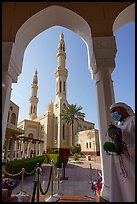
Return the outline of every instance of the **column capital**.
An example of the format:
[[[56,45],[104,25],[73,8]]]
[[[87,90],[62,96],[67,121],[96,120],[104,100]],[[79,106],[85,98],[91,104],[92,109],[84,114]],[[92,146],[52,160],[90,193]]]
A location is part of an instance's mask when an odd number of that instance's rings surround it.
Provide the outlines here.
[[[11,77],[8,72],[9,71],[2,71],[2,87],[9,87],[11,89],[12,78]]]
[[[17,82],[18,77],[20,74],[21,73],[17,65],[11,56],[9,64],[8,72],[12,79],[12,82],[15,83]]]
[[[12,51],[14,46],[14,42],[2,42],[2,69],[4,72],[8,72],[8,73],[11,78],[13,83],[16,83],[19,75],[21,72],[19,68],[14,60],[12,56]]]
[[[91,71],[90,69],[93,79],[95,79],[95,76],[97,72],[106,72],[109,68],[109,72],[112,73],[112,72],[115,67],[115,56],[117,51],[116,46],[115,37],[113,36],[110,36],[106,37],[94,37],[92,38],[93,42],[93,53],[94,53],[92,57],[92,66]]]

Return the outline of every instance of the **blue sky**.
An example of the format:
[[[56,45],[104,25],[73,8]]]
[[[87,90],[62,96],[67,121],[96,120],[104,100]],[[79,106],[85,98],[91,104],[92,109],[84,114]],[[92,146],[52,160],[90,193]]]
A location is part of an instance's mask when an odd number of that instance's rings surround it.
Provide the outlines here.
[[[85,120],[95,123],[95,128],[99,129],[98,128],[97,103],[95,81],[91,79],[91,75],[88,66],[87,49],[86,45],[82,39],[75,33],[63,27],[58,26],[54,26],[38,35],[30,42],[25,51],[24,56],[22,71],[18,78],[18,82],[13,84],[12,85],[12,89],[11,100],[15,103],[20,107],[19,111],[19,115],[18,122],[24,119],[28,119],[29,109],[29,99],[31,95],[31,85],[35,69],[37,69],[38,73],[38,97],[39,99],[37,112],[38,116],[42,115],[46,112],[48,103],[55,100],[55,77],[54,73],[57,66],[57,61],[56,56],[59,39],[60,32],[64,32],[64,37],[66,49],[66,68],[68,69],[67,88],[67,99],[70,104],[77,103],[77,106],[83,106],[82,112],[86,114]],[[129,23],[115,31],[114,36],[116,37],[117,51],[115,62],[116,62],[116,66],[112,74],[112,77],[114,88],[116,102],[122,101],[128,104],[135,110],[135,23]]]

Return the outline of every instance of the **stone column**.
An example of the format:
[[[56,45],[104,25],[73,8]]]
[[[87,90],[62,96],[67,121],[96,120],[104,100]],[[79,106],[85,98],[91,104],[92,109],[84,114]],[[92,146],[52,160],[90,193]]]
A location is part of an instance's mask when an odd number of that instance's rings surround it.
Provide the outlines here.
[[[12,136],[11,141],[10,152],[10,156],[9,157],[10,161],[13,160],[14,148],[15,142],[13,137]]]
[[[62,122],[61,117],[59,114],[58,121],[58,136],[57,140],[58,148],[61,148],[62,142]],[[61,104],[62,106],[61,101],[60,99],[58,103],[59,105],[59,111],[61,114]]]
[[[41,143],[39,143],[39,155],[41,155]]]
[[[3,148],[5,136],[6,131],[7,121],[8,113],[10,104],[11,90],[12,90],[11,87],[12,80],[8,73],[7,72],[3,72],[2,75],[2,148]]]
[[[18,159],[21,159],[21,148],[22,142],[23,141],[19,140],[19,146],[18,155]]]
[[[22,141],[22,158],[25,158],[25,141]]]
[[[38,140],[36,143],[36,156],[38,156],[38,150],[39,152],[38,147]]]
[[[10,142],[10,138],[6,138],[6,142],[4,156],[4,160],[7,161],[8,157],[8,151]]]
[[[15,159],[17,159],[18,146],[18,140],[16,140],[15,143]]]
[[[27,157],[30,158],[30,154],[31,148],[30,149],[31,143],[32,142],[28,141],[27,152]]]
[[[26,145],[27,145],[25,140],[24,143],[24,158],[26,158]]]
[[[20,71],[18,67],[15,62],[11,56],[12,51],[14,44],[13,42],[2,42],[2,149],[3,147],[4,141],[6,129],[7,124],[7,120],[9,108],[10,103],[11,91],[12,90],[11,87],[12,82],[15,83],[17,82],[17,79],[20,73]]]
[[[99,140],[100,144],[101,162],[103,180],[104,186],[103,184],[102,196],[103,198],[109,201],[110,175],[110,158],[105,152],[103,149],[103,145],[105,141],[107,141],[106,133],[108,128],[108,126],[111,122],[110,105],[115,101],[114,97],[113,82],[111,78],[111,74],[115,66],[115,61],[116,47],[114,35],[109,37],[94,37],[93,40],[93,47],[94,55],[92,59],[92,71],[91,69],[93,79],[96,80],[97,105],[98,110],[99,130]]]
[[[25,158],[27,158],[27,151],[28,141],[25,141],[25,148],[24,146],[25,150]]]

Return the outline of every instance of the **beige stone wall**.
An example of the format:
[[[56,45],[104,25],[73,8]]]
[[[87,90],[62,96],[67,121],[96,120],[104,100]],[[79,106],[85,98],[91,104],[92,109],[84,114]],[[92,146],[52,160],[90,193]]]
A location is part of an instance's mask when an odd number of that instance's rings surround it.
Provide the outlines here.
[[[53,114],[47,113],[47,139],[48,137],[47,142],[47,147],[52,147],[53,149],[54,145],[54,136],[53,138],[54,132],[54,118]]]
[[[40,137],[40,131],[39,133],[40,129],[40,123],[35,121],[29,120],[24,120],[24,127],[25,133],[24,131],[24,136],[29,137],[30,134],[32,134],[34,139],[39,139]]]
[[[47,147],[47,123],[48,125],[47,121],[47,117],[46,112],[45,114],[35,119],[35,121],[38,121],[41,125],[41,131],[40,136],[41,140],[42,140],[45,142],[41,145],[43,146],[43,150],[46,151]]]
[[[83,118],[83,120],[75,121],[74,124],[74,133],[81,131],[89,130],[90,129],[94,129],[94,123],[87,121],[86,122]]]
[[[81,145],[81,151],[86,154],[98,154],[96,153],[100,151],[99,146],[99,141],[98,130],[94,129],[90,129],[92,130],[87,130],[78,132],[76,138],[76,143]]]
[[[9,110],[8,115],[7,123],[13,126],[13,127],[17,127],[18,117],[19,112],[19,108],[16,104],[11,101],[10,102],[10,106]]]
[[[34,139],[39,139],[45,141],[45,138],[42,138],[42,134],[41,129],[42,126],[40,122],[38,121],[28,120],[26,119],[22,121],[18,124],[18,127],[24,130],[24,136],[26,137],[30,137],[30,136]],[[41,150],[42,153],[44,149],[45,151],[44,144],[42,143],[40,144]],[[33,149],[34,148],[34,144],[31,143],[30,147]]]

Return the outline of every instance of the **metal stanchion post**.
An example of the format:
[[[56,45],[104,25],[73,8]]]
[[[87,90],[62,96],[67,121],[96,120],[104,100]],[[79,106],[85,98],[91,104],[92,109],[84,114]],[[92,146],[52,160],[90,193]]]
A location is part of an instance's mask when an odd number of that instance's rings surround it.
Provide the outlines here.
[[[16,194],[21,195],[27,194],[25,193],[27,192],[23,191],[23,187],[24,177],[25,168],[22,168],[22,176],[21,187],[21,191]]]
[[[39,202],[39,198],[40,184],[40,175],[42,171],[42,170],[39,166],[36,170],[37,176],[37,202]]]
[[[89,182],[91,185],[92,181],[92,167],[90,162],[90,180]]]
[[[51,194],[49,198],[44,200],[47,202],[55,202],[60,199],[53,196],[53,185],[54,171],[54,164],[52,159],[51,161],[52,167],[52,171],[51,184]]]
[[[53,195],[55,196],[59,196],[64,194],[60,192],[60,182],[61,184],[60,180],[61,176],[60,178],[60,170],[61,169],[57,168],[57,193]]]
[[[23,188],[24,176],[25,168],[22,168],[22,176],[21,187],[21,191],[17,193],[16,192],[16,197],[17,197],[19,202],[23,201],[22,200],[22,196],[27,193],[24,191],[23,192]]]

